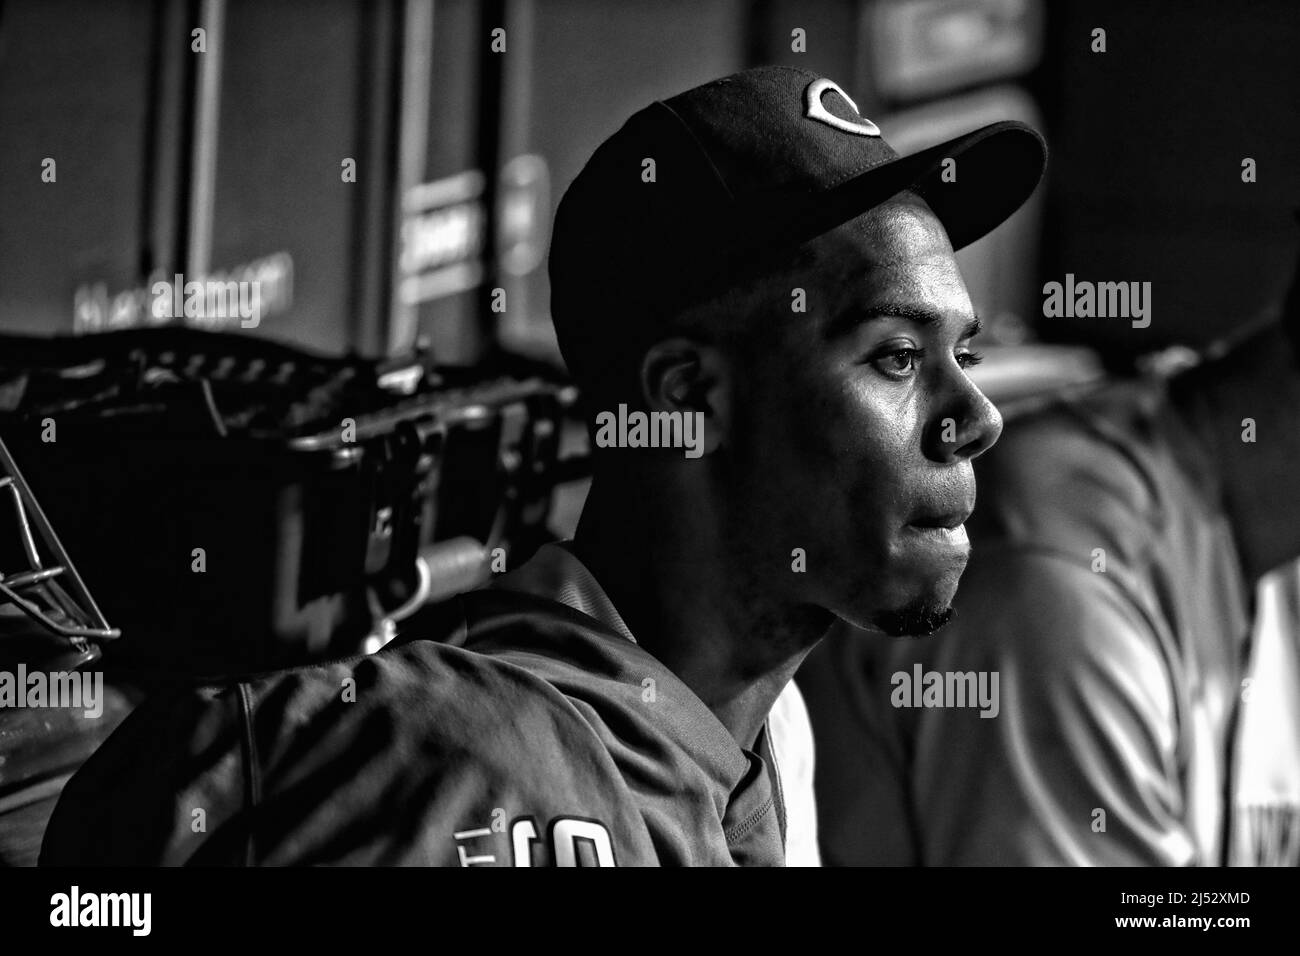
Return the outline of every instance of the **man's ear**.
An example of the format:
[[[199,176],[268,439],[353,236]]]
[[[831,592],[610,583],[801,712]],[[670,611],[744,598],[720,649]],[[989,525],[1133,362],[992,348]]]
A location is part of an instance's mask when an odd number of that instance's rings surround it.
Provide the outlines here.
[[[640,388],[648,411],[680,412],[684,415],[700,413],[703,429],[702,454],[712,453],[724,440],[732,422],[731,409],[732,385],[730,367],[724,354],[715,346],[683,337],[675,337],[657,342],[648,349],[643,357],[640,370]]]

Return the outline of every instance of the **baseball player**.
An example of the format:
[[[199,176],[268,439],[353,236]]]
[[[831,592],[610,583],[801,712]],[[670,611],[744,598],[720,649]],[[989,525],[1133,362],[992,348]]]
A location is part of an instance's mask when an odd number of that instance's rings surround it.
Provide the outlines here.
[[[559,204],[551,250],[552,312],[564,358],[582,389],[594,444],[594,481],[574,540],[542,547],[530,562],[413,620],[394,644],[374,655],[188,691],[145,704],[67,786],[45,838],[43,862],[518,865],[784,864],[791,822],[781,753],[767,720],[804,656],[836,619],[891,633],[926,632],[944,621],[969,551],[963,525],[975,499],[971,462],[998,438],[1000,417],[966,375],[979,325],[952,254],[1008,217],[1035,189],[1046,161],[1042,138],[1020,123],[998,123],[902,159],[837,84],[801,70],[762,67],[715,81],[641,110],[599,148]]]

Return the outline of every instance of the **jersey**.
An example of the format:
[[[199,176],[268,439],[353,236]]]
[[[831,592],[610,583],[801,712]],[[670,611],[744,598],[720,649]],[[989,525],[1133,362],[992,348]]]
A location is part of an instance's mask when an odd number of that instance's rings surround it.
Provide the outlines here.
[[[144,703],[68,782],[45,835],[42,864],[450,865],[784,865],[785,801],[766,725],[753,749],[743,749],[697,696],[635,640],[589,572],[563,544],[550,544],[520,568],[412,619],[392,644],[375,654],[169,693]]]

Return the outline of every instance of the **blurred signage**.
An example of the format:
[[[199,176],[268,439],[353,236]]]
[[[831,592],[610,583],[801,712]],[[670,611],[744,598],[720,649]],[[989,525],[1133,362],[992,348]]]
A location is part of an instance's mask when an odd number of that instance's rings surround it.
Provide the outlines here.
[[[507,162],[501,171],[499,209],[499,249],[502,267],[508,275],[523,276],[538,267],[545,256],[550,204],[549,171],[545,160],[537,154],[522,154]]]
[[[452,176],[413,187],[403,196],[400,240],[401,300],[407,304],[420,303],[472,288],[481,282],[484,270],[482,258],[485,231],[483,195],[486,179],[479,170],[469,170]]]
[[[403,198],[400,239],[401,301],[407,305],[425,302],[474,288],[483,281],[486,226],[485,176],[479,170],[468,170],[452,176],[412,187]],[[507,275],[525,275],[540,264],[545,254],[546,215],[549,208],[549,173],[543,158],[527,153],[513,158],[503,167],[499,182],[497,233],[500,262]]]
[[[887,0],[875,6],[869,45],[871,63],[880,95],[905,100],[944,93],[981,82],[1010,78],[1032,69],[1041,57],[1043,17],[1038,0]]]
[[[289,252],[281,251],[223,270],[214,271],[198,277],[181,274],[152,273],[144,285],[111,294],[104,282],[84,283],[74,290],[74,335],[176,323],[207,329],[254,328],[265,318],[287,312],[293,301],[293,259]],[[251,323],[248,308],[256,305]]]

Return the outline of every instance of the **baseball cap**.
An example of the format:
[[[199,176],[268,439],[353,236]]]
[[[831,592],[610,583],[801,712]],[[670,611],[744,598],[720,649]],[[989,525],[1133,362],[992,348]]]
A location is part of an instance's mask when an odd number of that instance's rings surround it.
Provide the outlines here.
[[[590,343],[631,327],[618,316],[664,314],[741,271],[762,265],[909,189],[921,195],[945,227],[954,249],[972,243],[1006,219],[1032,194],[1045,168],[1047,151],[1043,138],[1026,124],[1000,121],[902,158],[872,121],[863,117],[841,86],[812,72],[786,67],[759,67],[716,80],[641,109],[599,147],[565,193],[556,213],[549,261],[553,315],[562,350],[572,369],[574,342]],[[955,160],[951,182],[944,178],[945,159]]]

